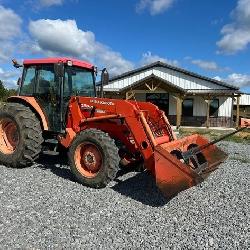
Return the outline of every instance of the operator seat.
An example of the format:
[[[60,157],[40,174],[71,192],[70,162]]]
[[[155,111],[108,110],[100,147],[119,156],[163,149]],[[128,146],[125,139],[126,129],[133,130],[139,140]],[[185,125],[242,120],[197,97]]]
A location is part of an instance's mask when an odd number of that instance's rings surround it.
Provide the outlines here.
[[[41,94],[48,94],[50,90],[50,82],[46,80],[42,79],[40,80],[39,81],[39,85],[38,92]]]

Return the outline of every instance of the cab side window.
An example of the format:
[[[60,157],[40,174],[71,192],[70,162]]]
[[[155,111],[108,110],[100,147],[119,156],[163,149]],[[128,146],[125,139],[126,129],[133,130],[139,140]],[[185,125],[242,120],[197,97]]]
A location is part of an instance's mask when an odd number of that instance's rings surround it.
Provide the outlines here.
[[[21,95],[33,95],[35,87],[36,69],[36,68],[32,66],[30,67],[29,67],[24,71],[23,80],[24,78],[23,83],[21,89]]]
[[[38,70],[38,79],[36,89],[36,93],[41,94],[48,94],[50,93],[57,94],[59,88],[58,88],[56,79],[55,78],[54,69],[53,65],[42,65]]]

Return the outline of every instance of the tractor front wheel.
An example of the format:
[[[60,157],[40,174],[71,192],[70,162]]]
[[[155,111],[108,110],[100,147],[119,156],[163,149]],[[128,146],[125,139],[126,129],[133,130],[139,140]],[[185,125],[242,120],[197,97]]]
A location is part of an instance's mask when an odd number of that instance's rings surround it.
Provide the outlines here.
[[[38,119],[35,115],[30,108],[18,103],[6,103],[0,106],[0,164],[12,167],[23,167],[31,165],[38,157],[41,151],[41,145],[43,141],[41,125]]]
[[[78,182],[84,185],[94,188],[101,188],[106,186],[109,182],[115,178],[118,170],[119,163],[119,159],[118,150],[113,139],[110,138],[110,136],[102,131],[95,129],[89,129],[79,133],[74,140],[71,145],[68,152],[70,167],[72,172],[76,178]]]

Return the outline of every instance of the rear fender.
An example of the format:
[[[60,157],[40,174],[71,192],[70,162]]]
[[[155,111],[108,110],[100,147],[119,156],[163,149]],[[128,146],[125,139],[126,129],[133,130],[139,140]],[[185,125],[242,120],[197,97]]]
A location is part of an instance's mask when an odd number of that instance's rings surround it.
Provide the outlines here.
[[[49,125],[48,120],[45,115],[43,111],[38,103],[34,97],[22,96],[12,96],[7,99],[7,102],[18,103],[24,104],[26,106],[30,107],[32,111],[36,114],[40,121],[42,126],[42,129],[47,131],[48,129],[49,131]]]

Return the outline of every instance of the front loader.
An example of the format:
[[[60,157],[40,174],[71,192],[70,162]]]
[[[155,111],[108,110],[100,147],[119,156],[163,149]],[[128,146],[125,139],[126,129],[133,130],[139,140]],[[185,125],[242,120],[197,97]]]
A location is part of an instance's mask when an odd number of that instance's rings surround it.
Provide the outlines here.
[[[179,192],[202,182],[210,172],[216,169],[220,163],[226,159],[227,155],[212,143],[200,135],[194,135],[177,140],[165,114],[154,105],[150,103],[124,100],[102,98],[102,91],[97,95],[97,88],[95,83],[96,69],[93,65],[82,61],[66,58],[28,59],[21,65],[14,61],[14,67],[23,67],[23,73],[18,82],[19,86],[19,95],[10,97],[0,108],[0,162],[5,165],[13,167],[23,167],[31,165],[42,153],[67,153],[71,170],[78,182],[93,188],[102,188],[115,178],[120,165],[127,167],[131,164],[143,164],[145,169],[153,175],[159,188],[167,198],[171,198]],[[101,80],[101,86],[108,82],[108,73],[103,69]]]

